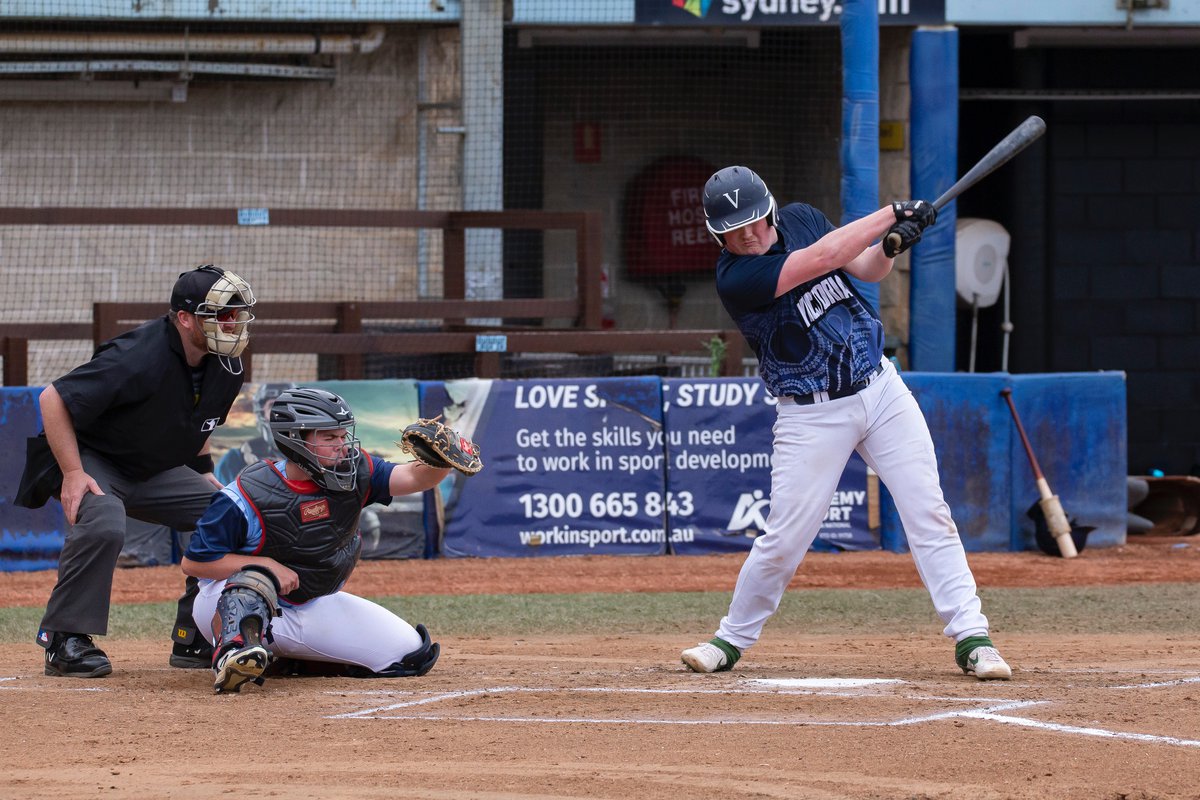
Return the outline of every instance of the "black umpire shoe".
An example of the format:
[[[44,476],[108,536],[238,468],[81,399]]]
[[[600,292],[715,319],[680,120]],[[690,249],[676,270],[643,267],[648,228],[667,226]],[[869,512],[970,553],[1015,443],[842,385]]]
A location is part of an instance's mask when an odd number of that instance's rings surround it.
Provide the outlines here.
[[[44,675],[62,677],[92,678],[106,676],[112,672],[112,665],[105,653],[94,644],[91,636],[84,634],[54,632],[46,649]]]
[[[170,666],[185,669],[211,669],[213,665],[213,658],[214,652],[212,647],[203,637],[195,636],[193,642],[186,644],[177,641],[173,643],[172,651],[169,660]]]

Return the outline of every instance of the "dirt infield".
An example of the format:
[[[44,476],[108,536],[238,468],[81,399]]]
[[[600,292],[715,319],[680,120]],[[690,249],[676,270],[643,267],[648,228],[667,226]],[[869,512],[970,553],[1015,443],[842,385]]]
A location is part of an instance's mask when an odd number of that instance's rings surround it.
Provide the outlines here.
[[[596,556],[532,559],[452,559],[361,562],[352,576],[346,590],[365,596],[393,595],[697,591],[732,591],[744,554],[676,557],[614,557]],[[1126,546],[1084,551],[1076,560],[1051,558],[1037,552],[968,554],[971,566],[980,587],[1019,587],[1112,585],[1190,581],[1200,578],[1200,538],[1143,538]],[[789,588],[904,588],[921,586],[910,555],[878,551],[855,553],[809,553]],[[182,575],[175,566],[118,570],[114,578],[113,603],[157,602],[177,599]],[[0,572],[0,607],[44,605],[54,584],[55,572]]]
[[[1005,636],[1004,651],[1017,670],[1011,682],[981,683],[958,672],[937,629],[908,638],[873,639],[866,631],[840,636],[766,635],[732,674],[692,675],[678,664],[678,651],[705,632],[661,635],[443,637],[444,656],[425,678],[374,682],[324,678],[277,678],[233,696],[212,696],[210,672],[168,669],[164,643],[110,638],[103,643],[116,665],[113,675],[94,682],[43,677],[33,644],[0,644],[0,687],[5,709],[0,741],[0,797],[245,798],[681,798],[1198,798],[1200,790],[1200,642],[1164,635]],[[362,594],[730,590],[740,556],[366,562],[348,587]],[[1072,563],[1035,554],[980,554],[969,557],[982,587],[1194,581],[1200,573],[1200,542],[1162,541],[1086,553]],[[810,556],[793,586],[870,588],[919,586],[908,556],[874,553]],[[115,593],[120,602],[175,599],[181,578],[174,568],[119,571]],[[41,605],[54,581],[52,573],[0,574],[0,605]]]

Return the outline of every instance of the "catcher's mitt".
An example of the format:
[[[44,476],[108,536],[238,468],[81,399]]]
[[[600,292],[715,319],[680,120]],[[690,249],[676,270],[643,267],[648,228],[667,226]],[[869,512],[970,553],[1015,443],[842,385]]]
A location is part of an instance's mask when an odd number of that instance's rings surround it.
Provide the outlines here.
[[[421,419],[403,428],[400,444],[403,451],[427,465],[437,468],[454,468],[469,476],[482,470],[479,447],[470,440],[440,422],[440,416],[433,419]]]

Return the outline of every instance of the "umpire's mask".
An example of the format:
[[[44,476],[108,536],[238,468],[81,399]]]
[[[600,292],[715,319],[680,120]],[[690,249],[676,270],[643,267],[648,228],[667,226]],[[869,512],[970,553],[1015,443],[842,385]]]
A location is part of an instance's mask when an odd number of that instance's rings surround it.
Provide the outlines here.
[[[225,369],[235,375],[243,373],[240,356],[249,342],[248,324],[255,319],[252,309],[256,301],[250,286],[246,281],[234,273],[212,265],[205,265],[179,276],[172,293],[171,308],[176,311],[183,310],[194,314],[199,321],[210,353],[216,356]]]

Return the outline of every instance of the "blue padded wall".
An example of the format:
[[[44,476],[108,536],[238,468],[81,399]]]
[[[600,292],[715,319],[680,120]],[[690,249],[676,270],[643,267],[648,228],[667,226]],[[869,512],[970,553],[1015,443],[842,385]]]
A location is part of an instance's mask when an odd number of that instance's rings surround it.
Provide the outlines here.
[[[1059,496],[1068,517],[1080,525],[1095,526],[1087,546],[1106,547],[1126,543],[1126,439],[1125,376],[1123,372],[1072,373],[1028,375],[911,372],[902,375],[924,411],[938,455],[944,493],[968,552],[1036,549],[1033,522],[1025,513],[1039,498],[1030,465],[1001,389],[1011,386],[1015,403],[1035,454],[1052,490]],[[903,529],[892,499],[881,486],[881,542],[884,550],[907,551]]]

